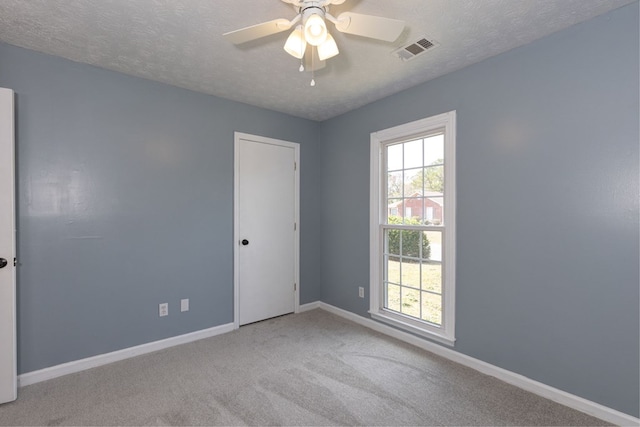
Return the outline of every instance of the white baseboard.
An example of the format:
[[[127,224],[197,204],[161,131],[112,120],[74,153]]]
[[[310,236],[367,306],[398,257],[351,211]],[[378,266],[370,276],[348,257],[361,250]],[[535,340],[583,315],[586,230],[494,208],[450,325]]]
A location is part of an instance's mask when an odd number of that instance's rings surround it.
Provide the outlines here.
[[[309,311],[314,309],[321,308],[321,302],[319,301],[315,301],[315,302],[304,304],[299,306],[298,311],[298,313]]]
[[[234,324],[232,323],[222,325],[165,339],[144,344],[120,350],[62,364],[43,369],[22,374],[18,376],[18,386],[21,387],[59,377],[65,375],[78,372],[129,358],[183,344],[226,333],[234,330]]]
[[[320,301],[304,305],[306,311],[316,308],[324,310],[356,323],[413,345],[458,363],[499,379],[527,391],[619,426],[640,426],[640,419],[605,406],[550,386],[524,376],[463,354],[394,328],[325,303]],[[304,311],[300,306],[300,312]]]
[[[563,391],[526,377],[444,347],[386,325],[322,302],[315,302],[299,305],[299,313],[319,308],[376,331],[385,334],[496,378],[525,390],[614,424],[622,426],[640,426],[640,419],[597,403]],[[211,328],[132,347],[50,367],[40,370],[18,375],[18,383],[20,387],[36,383],[148,353],[233,331],[234,324],[230,323]]]

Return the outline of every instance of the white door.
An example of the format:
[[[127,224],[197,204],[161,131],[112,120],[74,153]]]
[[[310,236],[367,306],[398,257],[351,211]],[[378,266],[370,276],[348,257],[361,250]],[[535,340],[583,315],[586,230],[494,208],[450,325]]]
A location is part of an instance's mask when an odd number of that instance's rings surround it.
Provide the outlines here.
[[[234,319],[236,326],[242,325],[293,312],[297,305],[297,191],[298,173],[297,169],[298,145],[282,141],[236,133],[235,144],[235,260],[234,264],[236,310]]]
[[[16,300],[14,259],[15,255],[15,238],[14,151],[14,91],[0,87],[0,404],[15,400],[17,396],[16,357]]]

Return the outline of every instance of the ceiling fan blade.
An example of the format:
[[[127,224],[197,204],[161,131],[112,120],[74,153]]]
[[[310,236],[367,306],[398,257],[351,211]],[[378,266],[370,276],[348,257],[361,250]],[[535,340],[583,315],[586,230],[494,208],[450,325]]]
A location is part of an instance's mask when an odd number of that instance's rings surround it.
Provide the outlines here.
[[[320,0],[315,2],[317,6],[322,7],[324,7],[330,5],[338,5],[342,4],[347,0]],[[295,7],[304,7],[305,5],[305,0],[281,0],[285,3],[291,4]]]
[[[290,21],[286,19],[278,19],[270,21],[248,27],[233,31],[223,34],[224,37],[231,42],[236,45],[278,33],[290,29],[292,25]]]
[[[337,17],[335,24],[337,29],[344,33],[351,34],[391,42],[395,41],[400,35],[404,29],[405,25],[404,21],[376,16],[359,14],[350,12],[344,12]]]

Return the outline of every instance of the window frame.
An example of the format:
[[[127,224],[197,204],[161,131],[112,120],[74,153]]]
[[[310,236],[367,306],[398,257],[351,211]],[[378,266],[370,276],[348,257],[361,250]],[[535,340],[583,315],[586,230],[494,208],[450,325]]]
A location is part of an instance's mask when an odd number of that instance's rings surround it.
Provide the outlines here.
[[[455,292],[456,252],[455,248],[456,236],[456,158],[456,110],[371,133],[370,150],[370,314],[373,319],[386,323],[404,330],[451,346],[455,345]],[[424,226],[430,229],[437,229],[443,232],[442,253],[442,323],[440,327],[384,308],[384,288],[383,284],[384,266],[384,229],[389,228],[386,222],[387,217],[386,194],[386,174],[384,149],[387,145],[410,140],[412,138],[423,138],[438,131],[444,131],[444,209],[443,226]],[[408,228],[406,225],[398,228]]]

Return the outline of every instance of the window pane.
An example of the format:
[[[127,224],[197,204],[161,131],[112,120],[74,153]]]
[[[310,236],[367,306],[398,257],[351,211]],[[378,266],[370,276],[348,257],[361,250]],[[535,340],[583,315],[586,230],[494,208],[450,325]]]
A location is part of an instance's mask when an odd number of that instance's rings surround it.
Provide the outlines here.
[[[421,139],[405,143],[404,144],[404,169],[419,167],[423,166],[422,139]]]
[[[404,200],[404,223],[414,225],[422,224],[422,213],[424,205],[424,199],[421,197],[412,197]]]
[[[422,257],[424,260],[428,260],[442,262],[442,232],[436,231],[425,231],[423,237],[423,248]]]
[[[440,325],[442,324],[442,299],[440,295],[436,295],[426,292],[422,292],[422,319],[435,324]]]
[[[400,284],[400,263],[398,259],[393,257],[386,257],[387,261],[386,263],[385,276],[385,280],[393,283]]]
[[[422,264],[422,273],[421,277],[422,285],[422,290],[426,290],[438,293],[440,294],[442,291],[442,271],[440,263],[426,263],[426,262]]]
[[[420,262],[416,261],[403,259],[401,267],[402,285],[416,288],[420,288]]]
[[[436,164],[442,164],[444,157],[444,135],[440,134],[424,139],[424,165],[426,166]]]
[[[401,216],[403,213],[403,206],[402,199],[389,199],[388,201],[387,214],[388,212],[387,224],[398,224],[402,223]]]
[[[401,253],[400,250],[400,244],[401,230],[389,230],[388,228],[385,232],[385,246],[384,250],[386,254],[389,254],[391,259],[398,261]]]
[[[403,168],[402,161],[403,163],[403,144],[397,144],[393,145],[387,146],[387,171],[399,170]]]
[[[420,198],[418,207],[420,211],[416,213],[416,219],[420,222],[420,226],[425,224],[425,216],[427,215],[426,208],[425,198]]]
[[[426,220],[425,224],[430,225],[444,225],[443,218],[444,220],[444,198],[441,196],[427,196],[425,202],[425,220]]]
[[[427,244],[422,237],[422,232],[418,230],[402,230],[401,233],[401,253],[403,257],[409,257],[420,258],[421,254],[421,245],[423,250],[427,248]]]
[[[406,198],[403,203],[404,211],[404,224],[417,225],[422,224],[422,214],[424,202],[424,198]]]
[[[384,307],[395,311],[400,312],[400,286],[388,284],[386,288],[387,288],[385,305]]]
[[[424,168],[424,187],[425,195],[441,195],[444,191],[444,170],[443,166],[432,166]]]
[[[405,219],[405,223],[410,222],[406,220],[413,218],[412,217],[412,210],[411,206],[407,206],[406,202],[405,205],[404,211]]]
[[[403,195],[405,198],[412,197],[417,197],[422,195],[423,168],[419,168],[417,169],[404,170],[404,191]]]
[[[387,198],[402,197],[403,193],[403,175],[401,170],[396,172],[392,172],[388,174],[387,179]]]
[[[401,312],[410,316],[420,318],[420,291],[408,288],[402,287],[401,290]]]

